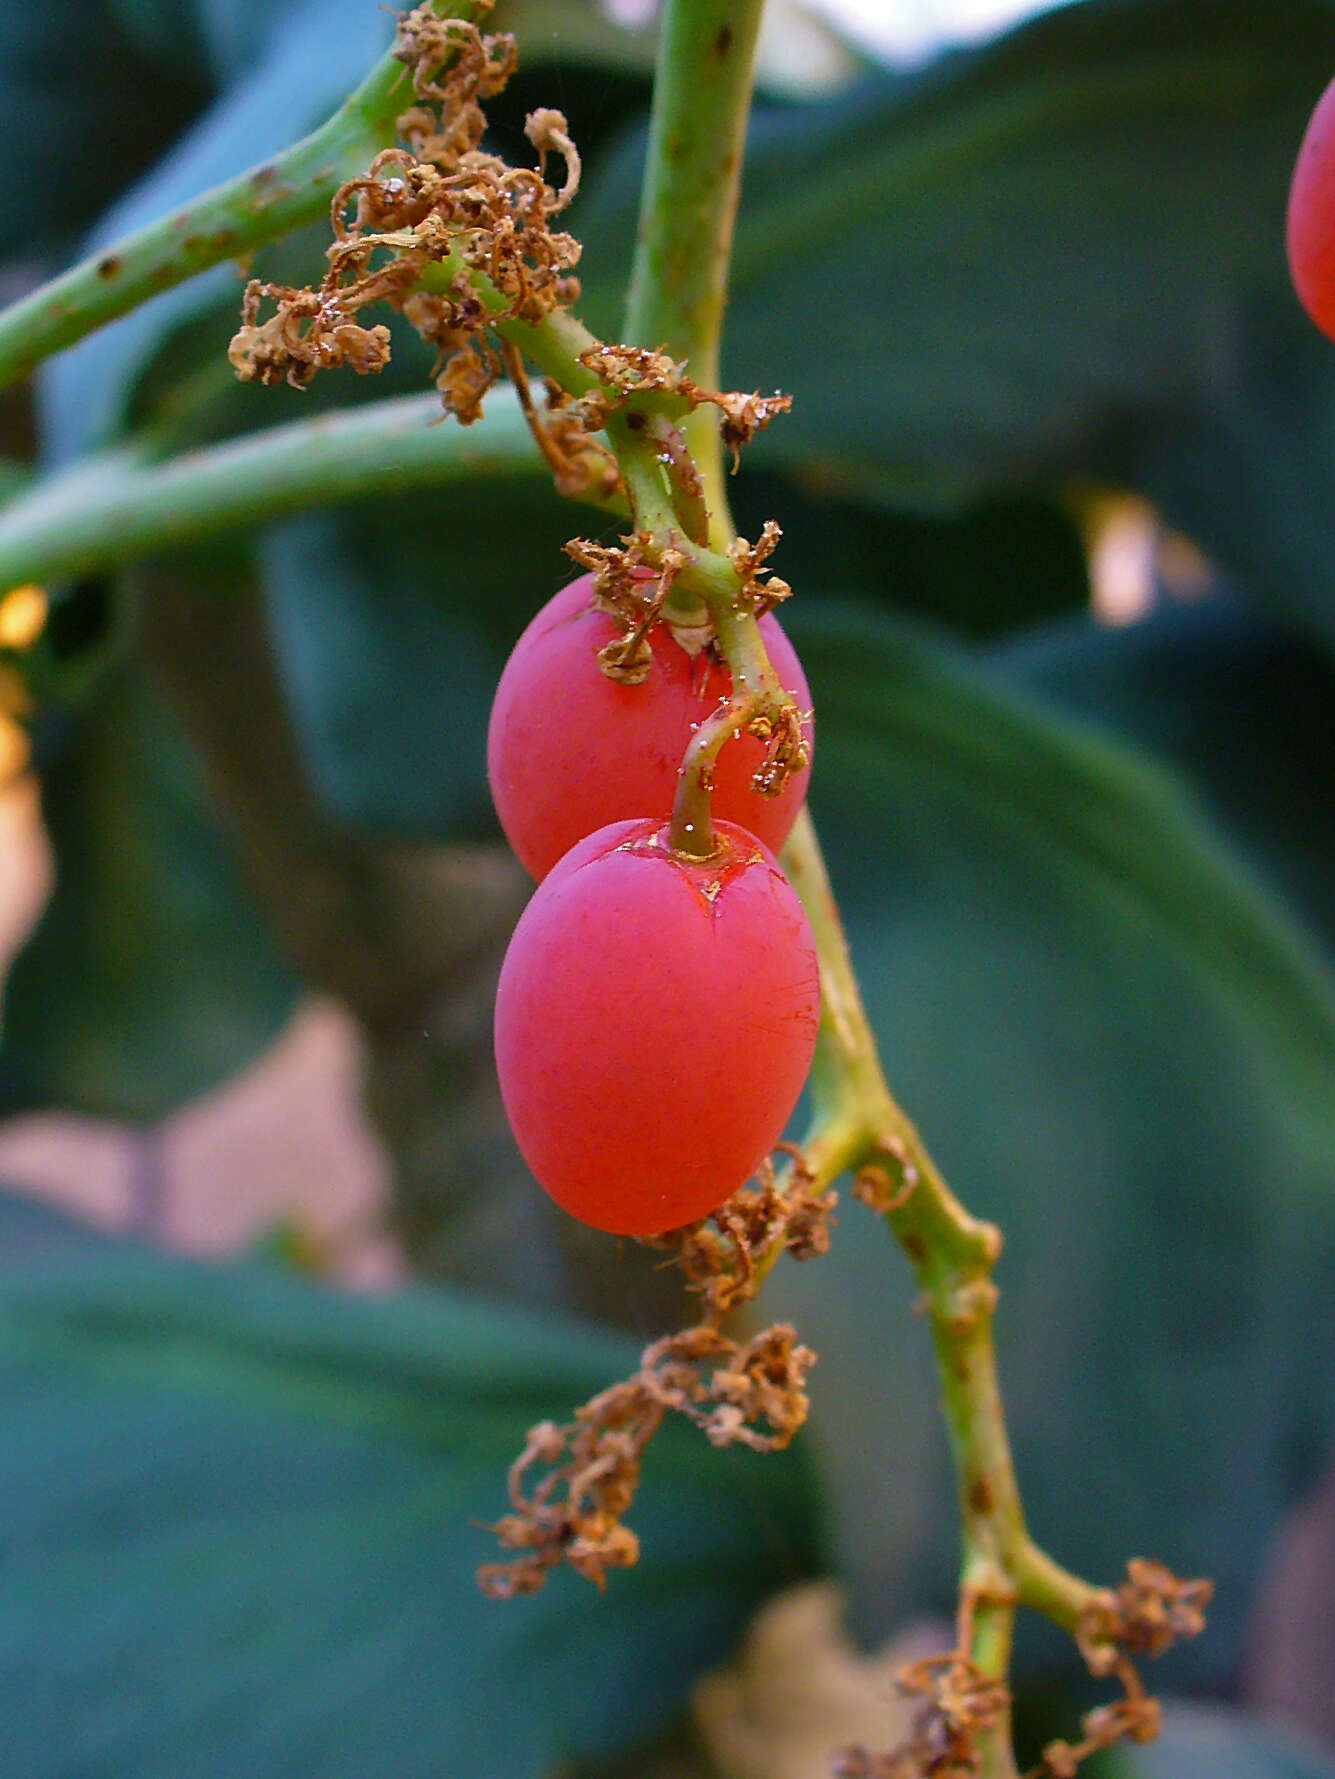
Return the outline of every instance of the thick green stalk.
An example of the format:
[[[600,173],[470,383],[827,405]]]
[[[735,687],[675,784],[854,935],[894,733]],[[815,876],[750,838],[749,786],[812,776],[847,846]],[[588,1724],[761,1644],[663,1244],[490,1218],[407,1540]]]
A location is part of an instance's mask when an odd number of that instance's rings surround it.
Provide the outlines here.
[[[105,571],[127,561],[320,506],[480,476],[540,474],[541,465],[517,403],[497,389],[481,419],[468,429],[443,424],[437,396],[393,398],[358,409],[274,427],[242,439],[155,462],[148,445],[133,445],[82,462],[0,509],[0,589],[26,581],[45,582]]]
[[[992,1329],[997,1293],[990,1276],[1002,1246],[998,1230],[972,1217],[950,1192],[918,1135],[887,1089],[813,826],[804,810],[784,850],[783,862],[811,920],[821,969],[822,1011],[813,1083],[817,1112],[811,1149],[820,1179],[829,1178],[839,1162],[857,1173],[862,1193],[885,1217],[915,1273],[932,1333],[943,1409],[955,1467],[962,1532],[961,1602],[967,1645],[960,1652],[984,1680],[1007,1681],[1015,1608],[1028,1605],[1073,1632],[1098,1591],[1059,1567],[1033,1544],[1026,1529],[999,1389]],[[1008,1713],[977,1736],[983,1779],[1011,1779],[1015,1772]]]
[[[626,338],[633,344],[665,348],[676,358],[685,359],[696,382],[715,389],[719,384],[719,347],[753,73],[763,0],[667,0],[664,12],[638,236],[626,317]],[[722,548],[732,535],[716,410],[704,406],[689,416],[682,428],[701,477],[713,522],[710,541]]]
[[[341,183],[364,171],[375,154],[395,141],[395,118],[413,102],[406,68],[388,52],[338,111],[319,128],[272,159],[208,191],[173,214],[100,251],[0,313],[0,388],[23,377],[48,357],[162,292],[222,262],[236,259],[324,215]],[[430,0],[438,16],[471,18],[476,10],[467,0]]]

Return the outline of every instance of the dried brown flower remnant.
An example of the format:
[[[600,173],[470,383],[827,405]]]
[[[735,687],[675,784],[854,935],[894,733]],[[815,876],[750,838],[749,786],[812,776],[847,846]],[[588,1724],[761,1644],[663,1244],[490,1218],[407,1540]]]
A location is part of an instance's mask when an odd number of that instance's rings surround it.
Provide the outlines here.
[[[790,410],[793,402],[790,394],[778,393],[763,397],[759,392],[745,393],[702,392],[702,397],[712,402],[722,410],[723,418],[719,429],[724,446],[732,453],[734,474],[737,470],[739,449],[751,441],[757,431],[765,429],[773,418]]]
[[[741,582],[740,597],[748,603],[758,618],[791,596],[792,589],[787,582],[774,575],[767,565],[782,536],[781,528],[774,520],[767,520],[762,527],[761,535],[754,545],[742,537],[735,538],[729,547],[730,560]]]
[[[1157,1701],[1147,1695],[1126,1651],[1159,1655],[1178,1637],[1196,1635],[1203,1627],[1203,1610],[1212,1590],[1208,1581],[1179,1581],[1162,1564],[1134,1559],[1128,1566],[1128,1580],[1117,1589],[1100,1591],[1087,1610],[1078,1641],[1093,1673],[1117,1676],[1126,1695],[1085,1715],[1079,1742],[1051,1742],[1026,1779],[1074,1779],[1084,1760],[1119,1741],[1148,1742],[1158,1735],[1161,1714]],[[978,1779],[981,1758],[979,1738],[1005,1725],[1010,1702],[1005,1685],[979,1672],[967,1655],[974,1611],[967,1591],[963,1599],[956,1652],[912,1665],[897,1676],[901,1689],[928,1699],[911,1738],[895,1750],[877,1754],[863,1747],[847,1748],[834,1762],[835,1779]]]
[[[410,68],[417,105],[402,113],[397,125],[408,146],[381,152],[366,173],[343,184],[332,203],[334,239],[320,286],[308,290],[251,282],[229,356],[240,378],[305,385],[318,370],[345,364],[362,373],[379,371],[388,360],[388,330],[361,327],[355,315],[373,301],[388,301],[437,349],[436,381],[446,409],[465,424],[479,417],[483,395],[501,373],[500,358],[483,337],[486,329],[507,318],[533,324],[577,296],[578,242],[550,226],[550,219],[569,203],[578,185],[580,162],[560,111],[535,111],[526,128],[538,154],[539,168],[512,168],[480,147],[486,123],[479,101],[500,91],[516,65],[513,39],[483,36],[471,22],[440,18],[423,5],[400,19],[395,54]],[[543,173],[552,152],[563,157],[566,177],[558,190],[547,185]],[[267,298],[276,312],[261,323],[258,305]]]
[[[706,1307],[702,1322],[646,1347],[638,1373],[585,1403],[566,1427],[545,1422],[534,1428],[508,1477],[511,1512],[493,1528],[503,1549],[516,1553],[509,1561],[484,1566],[477,1577],[484,1592],[499,1598],[536,1591],[552,1568],[563,1561],[601,1588],[609,1569],[635,1563],[639,1545],[623,1522],[638,1487],[642,1454],[668,1412],[682,1414],[716,1446],[742,1445],[762,1453],[786,1448],[807,1417],[806,1379],[816,1357],[786,1324],[776,1325],[740,1343],[720,1331],[723,1313],[754,1294],[762,1266],[786,1248],[799,1259],[824,1251],[833,1194],[818,1195],[796,1151],[784,1185],[767,1162],[754,1188],[745,1188],[709,1219],[658,1239],[653,1245],[672,1250]]]
[[[1128,1564],[1127,1579],[1114,1591],[1099,1596],[1084,1616],[1077,1641],[1093,1674],[1114,1673],[1119,1652],[1157,1657],[1178,1640],[1196,1636],[1204,1629],[1205,1609],[1213,1595],[1213,1584],[1207,1579],[1179,1579],[1161,1562],[1135,1558]]]
[[[389,358],[389,330],[383,324],[367,329],[358,324],[339,294],[302,290],[252,280],[247,284],[242,303],[242,325],[228,347],[228,357],[240,379],[270,385],[286,382],[296,388],[306,387],[317,371],[347,365],[362,374],[379,372]],[[268,298],[277,304],[274,314],[262,323],[257,320],[260,303]]]
[[[642,1453],[669,1410],[685,1414],[718,1446],[740,1443],[765,1452],[784,1448],[806,1419],[804,1383],[815,1356],[797,1343],[792,1328],[776,1326],[741,1346],[705,1324],[659,1341],[645,1350],[640,1371],[586,1403],[567,1427],[545,1422],[534,1428],[508,1479],[512,1512],[493,1528],[503,1549],[518,1553],[511,1561],[485,1565],[478,1573],[479,1586],[492,1597],[505,1598],[537,1591],[552,1568],[563,1561],[601,1588],[610,1569],[634,1564],[639,1543],[622,1522],[638,1487]],[[528,1476],[539,1465],[545,1470],[535,1485],[527,1486]]]
[[[655,1239],[654,1245],[673,1252],[690,1288],[704,1300],[708,1317],[715,1321],[754,1297],[767,1269],[785,1251],[799,1261],[815,1257],[829,1250],[829,1221],[838,1197],[831,1189],[818,1190],[798,1150],[785,1146],[792,1164],[782,1181],[768,1159],[758,1171],[754,1184],[742,1187],[708,1219]]]
[[[833,1770],[837,1779],[976,1779],[979,1772],[978,1738],[1005,1721],[1009,1708],[1009,1692],[1003,1684],[982,1673],[959,1652],[925,1659],[901,1670],[896,1683],[906,1693],[926,1700],[914,1723],[912,1737],[891,1752],[875,1753],[861,1746],[847,1749],[836,1757]]]
[[[1091,1756],[1121,1740],[1142,1744],[1156,1739],[1160,1731],[1161,1715],[1157,1700],[1138,1692],[1137,1695],[1113,1702],[1088,1713],[1082,1721],[1083,1738],[1075,1745],[1060,1739],[1046,1746],[1039,1766],[1029,1775],[1029,1779],[1074,1779],[1080,1765]]]

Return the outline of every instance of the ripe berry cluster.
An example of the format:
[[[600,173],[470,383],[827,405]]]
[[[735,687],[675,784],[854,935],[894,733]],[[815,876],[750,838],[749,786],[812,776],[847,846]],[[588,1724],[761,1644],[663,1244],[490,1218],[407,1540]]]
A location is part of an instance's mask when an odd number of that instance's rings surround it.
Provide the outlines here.
[[[684,754],[699,725],[729,701],[732,679],[710,647],[689,654],[665,621],[651,625],[651,669],[639,685],[619,683],[599,670],[598,653],[620,633],[585,575],[557,595],[522,634],[499,683],[488,735],[488,773],[498,814],[513,849],[540,885],[514,933],[502,970],[495,1019],[496,1058],[505,1107],[521,1151],[542,1186],[571,1215],[611,1233],[650,1236],[707,1216],[744,1183],[778,1142],[803,1086],[814,1048],[819,1007],[818,963],[805,913],[774,858],[803,804],[808,768],[792,774],[778,796],[762,797],[750,785],[765,756],[762,742],[744,732],[724,745],[712,777],[714,848],[706,858],[675,848],[668,828]],[[801,666],[776,621],[760,624],[771,663],[801,710],[810,705]]]

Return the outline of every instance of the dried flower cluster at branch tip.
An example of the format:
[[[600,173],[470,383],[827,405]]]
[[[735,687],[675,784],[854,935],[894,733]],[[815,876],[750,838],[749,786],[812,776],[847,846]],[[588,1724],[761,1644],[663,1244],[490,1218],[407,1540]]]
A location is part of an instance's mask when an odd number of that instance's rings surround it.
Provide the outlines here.
[[[638,1488],[642,1454],[668,1412],[681,1414],[702,1430],[714,1446],[742,1445],[761,1453],[784,1449],[804,1423],[809,1405],[804,1384],[816,1357],[786,1324],[776,1325],[741,1343],[721,1332],[723,1313],[754,1295],[765,1266],[785,1249],[801,1259],[828,1247],[827,1221],[834,1195],[817,1192],[799,1156],[780,1183],[768,1161],[752,1187],[743,1189],[709,1220],[659,1238],[652,1244],[671,1251],[705,1305],[701,1323],[653,1343],[643,1352],[640,1371],[585,1403],[568,1426],[545,1422],[534,1428],[508,1477],[511,1512],[492,1528],[510,1560],[483,1566],[478,1583],[493,1598],[533,1593],[560,1562],[601,1588],[609,1570],[635,1564],[639,1542],[623,1521]]]
[[[1116,1590],[1099,1594],[1083,1615],[1078,1637],[1079,1646],[1092,1673],[1102,1675],[1115,1672],[1119,1653],[1159,1656],[1176,1641],[1198,1635],[1205,1626],[1205,1610],[1213,1596],[1213,1584],[1207,1579],[1179,1579],[1161,1562],[1134,1558],[1128,1565],[1127,1578]]]
[[[525,128],[538,156],[538,168],[514,168],[479,147],[486,124],[480,101],[499,92],[515,68],[515,42],[506,35],[483,36],[472,22],[437,18],[427,5],[400,18],[394,54],[411,70],[414,104],[396,122],[406,146],[378,154],[367,173],[344,184],[331,206],[334,234],[325,276],[314,291],[252,281],[246,289],[242,325],[228,352],[240,378],[305,386],[318,370],[345,364],[362,373],[379,371],[389,357],[389,334],[385,326],[364,327],[356,317],[369,304],[383,300],[398,309],[437,352],[436,380],[446,409],[466,424],[479,416],[484,393],[501,373],[501,362],[484,331],[505,318],[533,324],[577,297],[578,242],[550,225],[578,188],[579,160],[561,113],[547,108],[532,113]],[[559,153],[566,171],[559,190],[545,182],[548,157]],[[275,313],[261,321],[260,307],[271,300]]]

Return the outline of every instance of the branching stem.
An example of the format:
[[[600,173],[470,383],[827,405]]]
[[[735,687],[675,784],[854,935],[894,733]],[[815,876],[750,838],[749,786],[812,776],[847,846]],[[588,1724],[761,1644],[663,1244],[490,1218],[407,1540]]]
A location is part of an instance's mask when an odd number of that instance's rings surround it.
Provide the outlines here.
[[[997,1294],[990,1275],[1001,1250],[1001,1236],[993,1226],[973,1218],[950,1192],[917,1133],[886,1087],[813,825],[804,811],[784,851],[784,864],[811,920],[821,967],[822,1015],[814,1075],[816,1142],[834,1143],[845,1166],[857,1175],[860,1195],[884,1215],[915,1273],[934,1342],[942,1404],[955,1466],[963,1536],[961,1599],[967,1606],[967,1647],[961,1651],[981,1676],[1003,1682],[1007,1678],[1015,1607],[1027,1605],[1072,1631],[1098,1591],[1063,1570],[1032,1543],[1025,1525],[999,1390],[992,1327]],[[989,1779],[1009,1779],[1015,1772],[1008,1720],[979,1735],[981,1771]]]
[[[234,441],[156,461],[153,439],[144,439],[74,465],[0,508],[0,588],[31,581],[46,583],[105,571],[131,560],[320,506],[488,475],[528,477],[540,470],[533,442],[517,405],[498,390],[481,420],[466,430],[440,424],[437,396],[395,397],[357,409],[276,426]]]

